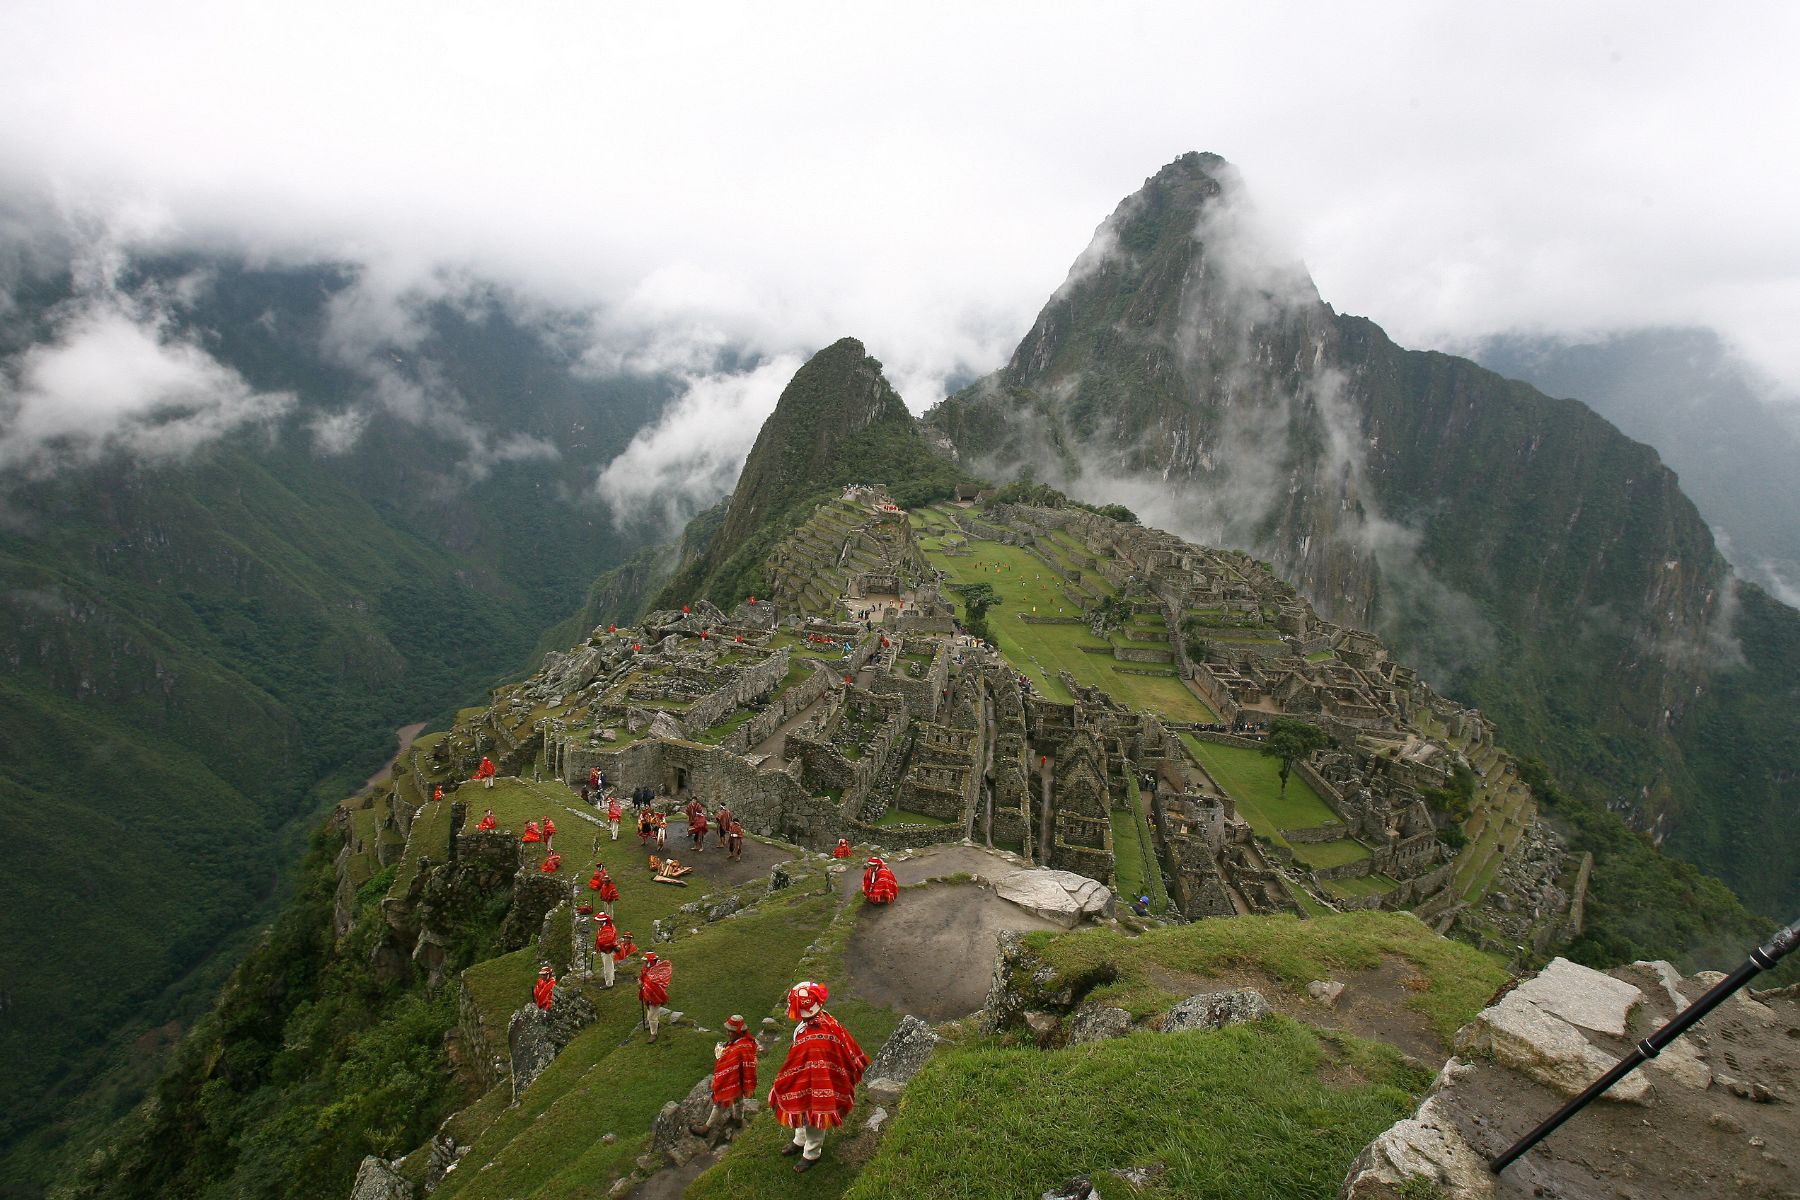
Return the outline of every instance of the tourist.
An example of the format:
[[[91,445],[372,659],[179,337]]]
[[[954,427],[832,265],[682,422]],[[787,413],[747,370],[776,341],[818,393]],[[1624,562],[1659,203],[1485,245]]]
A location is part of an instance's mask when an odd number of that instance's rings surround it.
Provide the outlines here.
[[[622,816],[622,806],[618,796],[609,793],[607,797],[607,819],[611,834],[611,840],[618,840],[620,823]]]
[[[540,968],[533,990],[533,1001],[538,1009],[547,1012],[552,1008],[554,989],[556,985],[551,966],[546,964]]]
[[[730,824],[726,839],[729,860],[734,861],[741,860],[745,841],[745,832],[741,823],[734,820]]]
[[[474,776],[475,779],[482,781],[485,788],[492,789],[497,770],[490,757],[484,756],[481,761]]]
[[[525,825],[521,840],[525,843],[537,843],[542,841],[542,835],[536,822],[528,820]]]
[[[853,1106],[855,1089],[870,1061],[852,1035],[822,1008],[829,996],[826,986],[808,981],[796,985],[788,994],[788,1016],[798,1022],[788,1054],[767,1098],[780,1123],[795,1130],[791,1144],[783,1148],[782,1155],[802,1155],[794,1170],[803,1172],[811,1168],[820,1157],[827,1130],[841,1125]]]
[[[851,857],[852,851],[851,846],[848,839],[840,839],[832,852],[833,859],[845,859]]]
[[[497,824],[494,812],[490,807],[478,823],[477,830],[493,830],[497,828]]]
[[[660,1023],[669,997],[669,987],[672,977],[672,963],[661,959],[653,952],[644,952],[644,964],[639,973],[639,998],[644,1011],[644,1024],[649,1032],[649,1042],[653,1043],[657,1041]]]
[[[898,891],[897,879],[891,870],[879,856],[871,856],[867,861],[862,887],[863,894],[869,903],[883,905],[892,903],[897,897]]]
[[[595,914],[594,919],[596,929],[594,947],[599,957],[603,987],[610,988],[614,986],[616,961],[615,957],[620,945],[618,932],[609,915],[603,911]]]
[[[757,1063],[759,1047],[755,1037],[749,1033],[744,1017],[735,1013],[723,1024],[728,1040],[715,1044],[715,1064],[711,1084],[712,1105],[705,1123],[689,1125],[690,1132],[702,1138],[710,1135],[713,1125],[722,1119],[741,1127],[744,1123],[743,1102],[757,1087]]]
[[[554,874],[559,870],[562,859],[560,854],[552,851],[546,857],[540,867],[540,872],[546,874]]]
[[[1150,898],[1146,895],[1140,895],[1132,905],[1133,911],[1138,917],[1147,917],[1150,913]]]

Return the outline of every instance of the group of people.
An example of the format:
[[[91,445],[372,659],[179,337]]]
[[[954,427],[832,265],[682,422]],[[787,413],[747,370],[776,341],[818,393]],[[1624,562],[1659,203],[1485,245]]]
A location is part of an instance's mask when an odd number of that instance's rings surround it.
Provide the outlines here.
[[[851,1032],[824,1009],[830,990],[822,983],[802,981],[787,991],[787,1015],[796,1025],[789,1049],[766,1100],[779,1122],[794,1132],[781,1154],[796,1157],[795,1172],[806,1172],[820,1160],[827,1131],[842,1125],[854,1105],[854,1093],[871,1061]],[[711,1104],[706,1121],[688,1126],[692,1134],[707,1138],[720,1123],[745,1125],[744,1101],[757,1090],[760,1046],[742,1014],[733,1014],[724,1021],[725,1040],[715,1044],[710,1090]],[[651,1044],[657,1041],[674,974],[672,961],[646,951],[638,976],[639,998]],[[596,940],[607,939],[613,950],[604,961],[621,960],[636,950],[626,932],[623,945],[603,912],[595,917],[601,928]],[[552,1009],[557,982],[550,966],[542,966],[532,992],[535,1005],[543,1011]],[[604,968],[607,987],[612,985],[612,967]]]

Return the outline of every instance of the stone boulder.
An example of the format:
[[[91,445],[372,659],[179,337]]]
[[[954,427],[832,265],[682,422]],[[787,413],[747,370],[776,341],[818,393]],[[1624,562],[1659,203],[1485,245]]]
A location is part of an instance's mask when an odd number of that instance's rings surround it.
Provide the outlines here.
[[[1132,1021],[1131,1015],[1123,1009],[1107,1006],[1095,1007],[1085,1007],[1079,1010],[1068,1023],[1070,1046],[1087,1044],[1123,1036],[1130,1032]]]
[[[1577,1095],[1614,1064],[1617,1058],[1591,1045],[1574,1024],[1539,1007],[1517,989],[1480,1014],[1455,1037],[1458,1054],[1491,1056],[1495,1061],[1569,1096]],[[1629,1074],[1600,1097],[1613,1102],[1647,1103],[1650,1084],[1643,1071]]]
[[[646,736],[653,739],[659,738],[677,740],[683,740],[686,736],[680,724],[672,715],[665,711],[658,711],[651,721]]]
[[[663,1156],[671,1165],[681,1166],[709,1150],[707,1142],[691,1133],[688,1126],[704,1122],[711,1110],[711,1074],[698,1080],[681,1102],[671,1101],[664,1104],[653,1121],[651,1129],[651,1154]]]
[[[1071,929],[1084,920],[1111,916],[1114,910],[1114,897],[1110,889],[1095,880],[1071,872],[1041,869],[1020,869],[994,879],[994,885],[999,896],[1041,917]]]
[[[923,1066],[941,1040],[928,1023],[908,1013],[875,1055],[865,1073],[866,1084],[873,1090],[877,1081],[885,1081],[893,1085],[892,1092],[904,1087]]]
[[[545,918],[556,905],[567,902],[568,884],[556,876],[534,873],[520,873],[514,884],[512,902],[501,924],[500,939],[503,949],[509,951],[521,949],[541,934]]]
[[[1160,1027],[1162,1032],[1169,1033],[1199,1030],[1213,1030],[1258,1020],[1270,1014],[1271,1009],[1265,998],[1255,989],[1241,989],[1227,992],[1198,994],[1179,1003],[1163,1016]]]
[[[540,1010],[530,1002],[513,1013],[508,1026],[508,1043],[512,1066],[512,1094],[515,1101],[570,1042],[598,1016],[589,1000],[578,992],[558,985],[553,991],[552,1009]]]
[[[1644,999],[1641,989],[1620,979],[1558,957],[1534,977],[1520,984],[1511,994],[1534,1004],[1536,1008],[1580,1027],[1616,1037],[1625,1036],[1630,1011]]]
[[[1426,1100],[1413,1117],[1402,1120],[1378,1136],[1353,1163],[1338,1200],[1390,1200],[1410,1179],[1422,1178],[1432,1182],[1435,1195],[1463,1200],[1484,1200],[1497,1194],[1497,1186],[1486,1159],[1468,1144],[1435,1095]],[[1468,1069],[1453,1059],[1444,1070]]]
[[[351,1200],[413,1200],[413,1185],[389,1165],[387,1161],[375,1156],[367,1156],[362,1161],[353,1185]]]

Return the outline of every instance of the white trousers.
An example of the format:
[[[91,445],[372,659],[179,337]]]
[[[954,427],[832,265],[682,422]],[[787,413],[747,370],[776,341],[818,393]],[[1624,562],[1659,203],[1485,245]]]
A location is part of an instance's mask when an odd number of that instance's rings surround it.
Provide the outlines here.
[[[647,1005],[645,1009],[645,1024],[651,1036],[655,1036],[658,1032],[661,1019],[666,1010],[660,1005]]]
[[[600,971],[604,987],[611,988],[614,984],[616,964],[612,953],[607,951],[597,951],[600,964]]]
[[[821,1156],[827,1130],[823,1127],[802,1124],[794,1129],[793,1143],[802,1147],[802,1158],[815,1161]]]
[[[617,840],[619,835],[619,820],[609,820],[608,823],[610,830],[612,840]]]

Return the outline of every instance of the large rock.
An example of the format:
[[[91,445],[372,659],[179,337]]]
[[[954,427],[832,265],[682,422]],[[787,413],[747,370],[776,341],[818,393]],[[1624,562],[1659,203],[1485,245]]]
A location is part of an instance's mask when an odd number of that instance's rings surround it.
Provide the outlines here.
[[[1084,1007],[1075,1014],[1068,1024],[1070,1046],[1082,1045],[1123,1036],[1130,1032],[1132,1018],[1128,1012],[1117,1007],[1103,1006],[1099,1007]]]
[[[375,1156],[366,1156],[361,1163],[352,1189],[351,1200],[412,1200],[413,1194],[412,1184],[391,1167],[385,1160]]]
[[[1592,1046],[1572,1023],[1540,1008],[1516,990],[1480,1014],[1457,1034],[1456,1047],[1460,1054],[1483,1054],[1569,1096],[1577,1095],[1615,1063],[1616,1058]],[[1642,1071],[1627,1074],[1601,1097],[1616,1102],[1646,1103],[1650,1085]]]
[[[553,992],[552,1008],[545,1012],[529,1002],[513,1013],[508,1026],[508,1043],[512,1064],[512,1094],[515,1101],[580,1031],[596,1019],[597,1014],[591,1003],[578,992],[558,985]]]
[[[877,1053],[865,1073],[872,1088],[874,1080],[886,1080],[903,1087],[923,1066],[937,1046],[940,1040],[928,1023],[913,1015],[907,1014]]]
[[[1166,1033],[1200,1030],[1215,1030],[1226,1026],[1254,1021],[1269,1015],[1271,1009],[1265,998],[1255,989],[1241,989],[1227,992],[1197,994],[1177,1004],[1162,1018],[1161,1029]]]
[[[1414,1117],[1402,1120],[1378,1136],[1353,1163],[1338,1200],[1391,1200],[1410,1179],[1424,1178],[1435,1187],[1429,1194],[1448,1200],[1484,1200],[1497,1194],[1495,1180],[1485,1159],[1469,1145],[1434,1095],[1423,1103]],[[1446,1073],[1458,1064],[1450,1060]]]
[[[996,878],[994,884],[999,896],[1039,916],[1068,928],[1073,928],[1083,920],[1110,916],[1114,908],[1114,898],[1110,889],[1094,880],[1071,872],[1041,869],[1021,869]]]
[[[672,1101],[665,1103],[653,1121],[651,1131],[652,1140],[651,1153],[665,1157],[671,1164],[679,1166],[706,1152],[709,1148],[706,1142],[692,1134],[688,1127],[705,1121],[711,1110],[711,1074],[701,1078],[680,1102]]]
[[[686,736],[678,721],[666,711],[660,711],[652,718],[646,737],[681,740]]]
[[[1559,1017],[1577,1026],[1618,1037],[1625,1036],[1630,1011],[1643,1000],[1643,992],[1632,984],[1558,956],[1537,975],[1518,986],[1512,994],[1530,1002],[1542,1011]]]
[[[541,935],[544,918],[558,905],[568,900],[567,883],[553,875],[521,872],[515,881],[511,904],[501,925],[500,938],[502,947],[509,951],[522,948]]]

